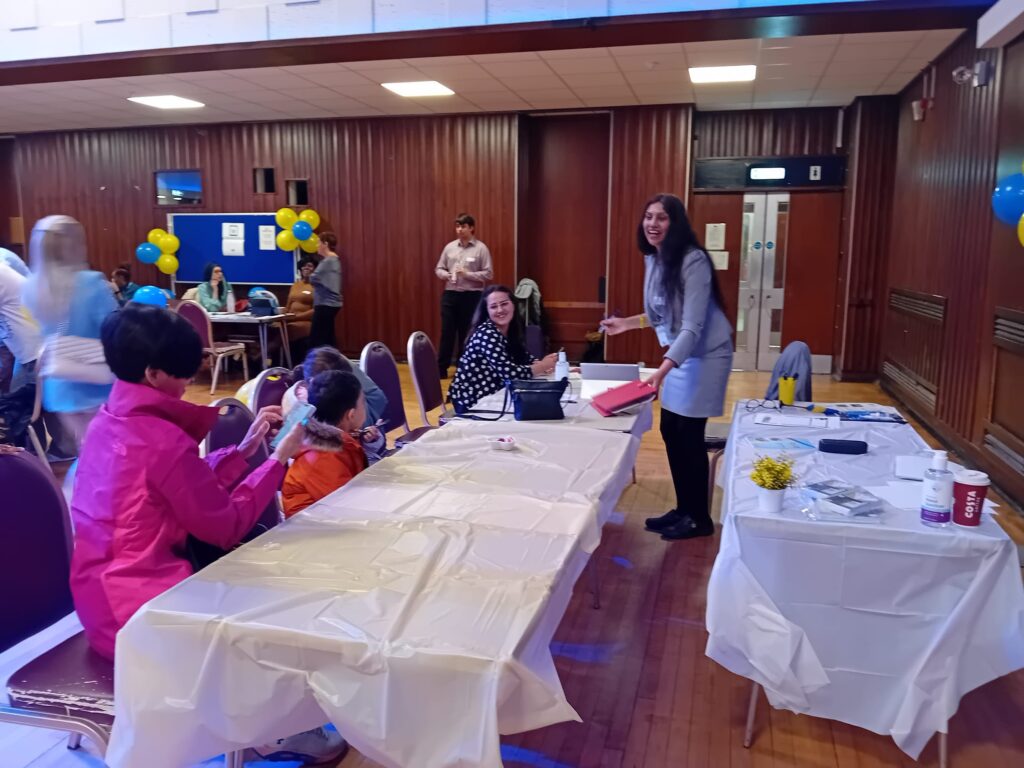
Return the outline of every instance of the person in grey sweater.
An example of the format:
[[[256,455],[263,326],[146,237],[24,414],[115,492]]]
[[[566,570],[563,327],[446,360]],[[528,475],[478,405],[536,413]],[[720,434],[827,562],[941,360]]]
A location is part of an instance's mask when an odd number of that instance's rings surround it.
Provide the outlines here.
[[[665,444],[676,497],[676,508],[661,516],[647,519],[646,528],[671,541],[712,535],[715,529],[709,511],[708,486],[709,462],[703,439],[707,418],[722,415],[733,353],[732,328],[723,311],[724,303],[711,260],[700,244],[688,218],[682,201],[674,195],[658,194],[646,203],[637,231],[637,246],[645,258],[644,313],[626,318],[608,318],[601,325],[608,335],[651,326],[665,351],[659,367],[647,382],[661,391],[661,433]]]
[[[314,306],[309,345],[311,349],[325,345],[337,347],[335,328],[336,317],[342,305],[342,280],[340,260],[335,250],[337,246],[337,238],[333,232],[320,233],[318,251],[322,259],[310,278],[314,292]]]

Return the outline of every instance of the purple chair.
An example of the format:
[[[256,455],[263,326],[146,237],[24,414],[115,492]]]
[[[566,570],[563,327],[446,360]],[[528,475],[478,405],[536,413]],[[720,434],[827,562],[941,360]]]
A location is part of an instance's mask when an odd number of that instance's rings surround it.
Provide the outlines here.
[[[253,413],[241,402],[233,398],[222,398],[213,402],[211,406],[220,408],[222,412],[206,439],[205,444],[207,454],[225,447],[237,445],[243,440],[254,419]],[[282,520],[282,511],[276,495],[263,512],[251,531],[242,540],[248,541],[277,525]],[[248,460],[250,470],[255,469],[266,461],[270,454],[265,441]]]
[[[3,517],[4,534],[0,539],[0,556],[11,574],[18,574],[18,587],[0,592],[0,610],[5,619],[0,628],[0,653],[68,615],[74,609],[69,586],[71,551],[71,529],[64,497],[52,474],[35,456],[22,452],[0,456],[0,486],[6,490],[5,509],[12,513]],[[0,721],[69,732],[69,749],[78,748],[82,734],[92,739],[104,756],[113,722],[113,664],[91,650],[82,631],[44,652],[13,673],[7,681],[8,706],[0,706]]]
[[[442,409],[437,427],[445,422],[448,415],[445,411],[441,385],[436,362],[437,358],[435,347],[425,333],[418,331],[410,335],[407,345],[407,357],[423,421],[426,425],[432,425],[428,413],[438,408]]]
[[[218,379],[222,360],[226,357],[236,357],[241,358],[245,380],[249,380],[248,371],[248,362],[244,343],[236,342],[221,342],[213,340],[212,324],[206,311],[199,303],[192,301],[182,301],[176,308],[177,313],[189,321],[198,333],[202,343],[204,354],[213,358],[212,377],[210,395],[215,394]]]
[[[264,407],[272,405],[281,405],[283,397],[288,388],[294,383],[292,379],[292,371],[284,368],[275,367],[266,369],[257,377],[251,401],[252,405],[252,411],[255,415]]]
[[[527,325],[525,328],[525,343],[528,353],[539,360],[545,356],[545,340],[542,326],[538,325]]]
[[[382,342],[370,342],[363,348],[360,358],[360,367],[384,392],[388,401],[387,408],[383,416],[384,423],[382,429],[386,435],[400,428],[404,431],[396,441],[396,446],[414,441],[435,427],[425,426],[410,431],[405,411],[400,379],[396,363],[389,349]]]

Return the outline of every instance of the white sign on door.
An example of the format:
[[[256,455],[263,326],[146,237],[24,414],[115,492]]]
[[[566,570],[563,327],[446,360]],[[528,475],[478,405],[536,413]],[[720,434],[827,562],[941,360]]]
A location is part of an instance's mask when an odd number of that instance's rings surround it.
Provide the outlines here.
[[[724,250],[725,246],[726,227],[726,223],[708,223],[705,227],[704,247],[709,251],[714,250],[719,251]]]

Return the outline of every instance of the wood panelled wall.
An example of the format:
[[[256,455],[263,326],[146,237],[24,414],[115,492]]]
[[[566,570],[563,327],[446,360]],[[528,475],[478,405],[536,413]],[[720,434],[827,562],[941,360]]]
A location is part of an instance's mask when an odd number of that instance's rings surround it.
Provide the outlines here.
[[[806,109],[754,110],[715,112],[696,112],[693,121],[694,158],[820,155],[837,154],[836,141],[840,110],[836,108],[812,108]]]
[[[982,448],[983,426],[993,387],[995,304],[1007,300],[1019,308],[1024,280],[1020,276],[1020,246],[1014,255],[1008,234],[997,243],[989,199],[996,179],[999,115],[1015,114],[1017,123],[1005,122],[1004,147],[1021,139],[1009,135],[1019,131],[1021,105],[1024,99],[1020,70],[1024,65],[1020,42],[1008,51],[999,76],[987,87],[954,84],[949,72],[985,59],[995,65],[1001,58],[997,50],[976,50],[971,29],[934,63],[937,76],[934,104],[923,122],[913,122],[910,103],[922,93],[920,80],[911,84],[901,97],[888,274],[889,291],[882,354],[882,382],[968,458],[988,470],[1009,493],[1024,501],[1024,475]],[[1016,264],[1016,277],[1001,276],[994,251]],[[1016,411],[1005,415],[1021,438],[1024,432]],[[991,281],[1008,280],[1006,292]],[[1020,373],[1020,366],[1009,365],[1006,370]],[[933,388],[933,402],[926,389]]]
[[[973,440],[981,446],[982,455],[1007,478],[1001,482],[1016,489],[1019,499],[1024,501],[1024,467],[1020,464],[1024,453],[1024,400],[1021,396],[1021,386],[1024,381],[1024,246],[1019,242],[1015,228],[1001,223],[992,216],[991,241],[986,297],[981,329],[977,428]],[[996,167],[996,179],[1019,172],[1024,164],[1024,36],[1005,49],[1001,75],[1003,96],[1000,107],[999,132],[999,151]]]
[[[874,381],[878,375],[882,324],[886,310],[886,289],[900,101],[896,96],[859,98],[847,111],[844,122],[845,144],[848,156],[838,281],[836,287],[836,316],[833,370],[844,380]]]
[[[677,194],[685,203],[688,189],[691,107],[686,105],[617,110],[613,113],[611,168],[611,197],[609,233],[608,309],[626,316],[643,312],[644,261],[637,248],[636,232],[644,204],[652,195],[662,192]],[[606,347],[606,359],[615,362],[644,362],[655,367],[662,359],[662,352],[652,329],[645,329],[609,338]]]
[[[309,179],[310,204],[323,216],[323,228],[338,233],[344,274],[344,306],[338,320],[339,338],[346,351],[357,353],[368,340],[382,340],[400,355],[412,330],[424,330],[436,339],[439,332],[438,298],[443,287],[432,273],[442,245],[454,238],[453,217],[462,210],[475,214],[478,234],[494,255],[496,281],[514,279],[516,117],[512,115],[471,115],[401,120],[387,119],[314,121],[89,131],[18,136],[16,154],[26,223],[56,211],[77,217],[88,230],[90,263],[106,273],[121,261],[131,261],[139,282],[167,285],[167,279],[133,259],[133,249],[151,227],[166,226],[166,208],[155,207],[153,171],[166,168],[201,168],[205,212],[273,211],[286,204],[285,179]],[[253,190],[253,167],[275,168],[278,193],[257,195]]]

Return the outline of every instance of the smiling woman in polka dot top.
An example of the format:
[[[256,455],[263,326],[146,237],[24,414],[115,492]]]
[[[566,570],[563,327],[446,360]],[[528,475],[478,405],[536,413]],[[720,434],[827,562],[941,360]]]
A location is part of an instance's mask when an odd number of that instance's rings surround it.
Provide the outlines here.
[[[509,287],[494,284],[484,291],[473,319],[473,329],[460,360],[456,374],[449,390],[449,396],[457,413],[462,414],[474,406],[481,398],[500,391],[509,379],[526,379],[550,373],[554,370],[557,355],[549,354],[541,360],[536,360],[526,351],[522,326]]]

